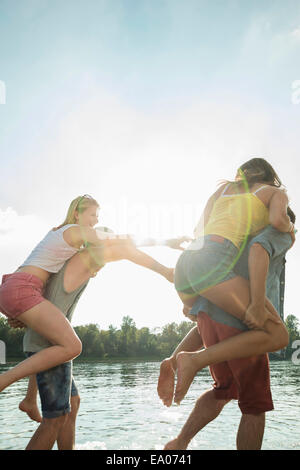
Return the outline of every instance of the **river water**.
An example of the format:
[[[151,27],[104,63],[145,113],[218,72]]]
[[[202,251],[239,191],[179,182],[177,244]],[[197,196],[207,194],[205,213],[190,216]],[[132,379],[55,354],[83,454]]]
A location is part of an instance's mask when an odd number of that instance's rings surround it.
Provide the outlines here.
[[[207,369],[200,372],[180,406],[174,405],[170,408],[163,407],[156,394],[156,384],[160,362],[128,360],[121,362],[75,362],[73,371],[75,380],[80,392],[81,404],[77,421],[77,429],[76,448],[87,450],[161,450],[167,441],[176,436],[192,409],[196,399],[211,386],[211,378]],[[300,366],[291,362],[271,361],[271,375],[272,391],[275,410],[267,414],[263,450],[300,450]],[[27,382],[24,378],[1,393],[0,400],[0,450],[24,449],[37,427],[24,413],[18,410],[18,404],[25,394]],[[241,414],[236,401],[231,401],[223,410],[221,414],[194,438],[189,447],[190,450],[200,450],[235,449],[235,440]],[[7,370],[14,363],[0,364],[0,372]]]

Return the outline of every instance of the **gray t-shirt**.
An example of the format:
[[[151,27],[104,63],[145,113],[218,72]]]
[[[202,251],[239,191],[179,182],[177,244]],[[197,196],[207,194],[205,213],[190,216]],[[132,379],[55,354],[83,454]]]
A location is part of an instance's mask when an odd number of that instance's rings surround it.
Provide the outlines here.
[[[80,297],[84,291],[89,281],[88,280],[71,293],[66,292],[64,288],[64,275],[67,264],[67,261],[59,272],[52,275],[47,282],[44,294],[44,297],[58,307],[70,322],[72,318],[74,310]],[[50,342],[30,328],[27,328],[23,338],[23,348],[24,352],[37,352],[51,346]]]

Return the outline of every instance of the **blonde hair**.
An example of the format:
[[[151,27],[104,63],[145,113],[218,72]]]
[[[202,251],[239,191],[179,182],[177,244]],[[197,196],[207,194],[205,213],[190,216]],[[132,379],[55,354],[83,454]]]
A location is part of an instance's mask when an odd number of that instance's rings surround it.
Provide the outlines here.
[[[66,217],[63,223],[57,227],[56,227],[52,230],[56,230],[66,225],[71,224],[76,224],[77,222],[75,215],[76,212],[80,213],[80,214],[90,207],[95,206],[99,208],[100,207],[98,203],[95,199],[88,195],[83,195],[85,196],[80,196],[74,199],[71,203],[68,209]]]

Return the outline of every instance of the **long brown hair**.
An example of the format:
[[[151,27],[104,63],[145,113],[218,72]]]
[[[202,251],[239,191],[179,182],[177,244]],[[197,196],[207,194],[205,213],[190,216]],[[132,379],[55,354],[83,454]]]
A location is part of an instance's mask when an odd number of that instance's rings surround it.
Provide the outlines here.
[[[57,227],[56,227],[52,230],[56,230],[68,224],[77,224],[75,214],[76,212],[81,213],[82,213],[88,208],[93,206],[100,207],[98,203],[95,199],[88,195],[83,195],[85,196],[79,196],[72,201],[68,209],[66,217],[63,223]]]
[[[238,175],[237,180],[245,180],[250,188],[254,183],[266,183],[273,186],[277,187],[281,187],[282,183],[279,177],[272,166],[265,159],[261,158],[252,158],[240,166],[238,170]]]
[[[279,177],[272,166],[265,159],[261,158],[252,158],[240,166],[237,171],[237,175],[235,181],[222,180],[218,183],[221,184],[230,183],[236,185],[237,191],[239,187],[242,184],[246,191],[249,191],[254,184],[259,183],[263,183],[280,188],[284,187]]]

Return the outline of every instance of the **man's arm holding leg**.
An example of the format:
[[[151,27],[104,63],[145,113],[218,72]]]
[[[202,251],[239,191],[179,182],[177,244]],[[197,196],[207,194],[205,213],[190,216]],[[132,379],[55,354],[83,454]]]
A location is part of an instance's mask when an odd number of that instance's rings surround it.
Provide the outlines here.
[[[266,285],[269,267],[269,254],[260,243],[254,243],[250,249],[248,261],[249,280],[250,284],[251,300],[246,312],[244,321],[247,326],[251,328],[263,328],[265,322],[269,319],[278,323],[281,321],[275,309],[270,301],[265,302],[266,296]]]

